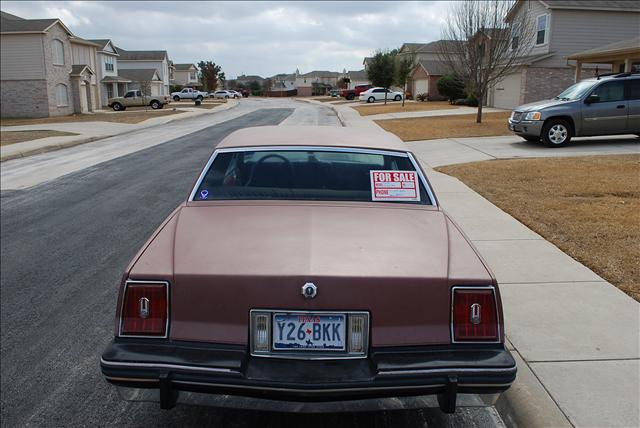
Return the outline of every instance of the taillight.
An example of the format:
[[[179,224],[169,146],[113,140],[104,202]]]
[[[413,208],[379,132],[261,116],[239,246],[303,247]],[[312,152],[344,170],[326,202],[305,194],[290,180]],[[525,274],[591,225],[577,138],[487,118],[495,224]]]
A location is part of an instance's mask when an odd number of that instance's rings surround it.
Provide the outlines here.
[[[166,336],[167,330],[168,308],[168,284],[165,282],[127,282],[123,299],[120,334],[132,336]]]
[[[454,287],[452,297],[452,332],[454,342],[463,341],[496,341],[499,339],[498,318],[494,288]]]

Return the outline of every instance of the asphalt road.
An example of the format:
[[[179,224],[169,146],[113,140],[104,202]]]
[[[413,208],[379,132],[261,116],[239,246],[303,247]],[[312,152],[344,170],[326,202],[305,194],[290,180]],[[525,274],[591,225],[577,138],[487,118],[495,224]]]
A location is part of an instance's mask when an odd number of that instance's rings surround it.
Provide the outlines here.
[[[108,161],[24,190],[1,192],[1,268],[0,293],[1,423],[2,427],[31,426],[116,426],[325,427],[391,427],[452,426],[481,427],[502,425],[494,409],[461,409],[453,416],[443,415],[437,410],[315,415],[229,410],[182,406],[169,411],[160,410],[157,404],[124,402],[119,399],[114,389],[101,378],[98,358],[113,336],[115,300],[122,270],[148,236],[187,194],[197,174],[216,144],[229,133],[242,127],[277,124],[292,116],[293,109],[272,108],[256,111],[159,145]]]

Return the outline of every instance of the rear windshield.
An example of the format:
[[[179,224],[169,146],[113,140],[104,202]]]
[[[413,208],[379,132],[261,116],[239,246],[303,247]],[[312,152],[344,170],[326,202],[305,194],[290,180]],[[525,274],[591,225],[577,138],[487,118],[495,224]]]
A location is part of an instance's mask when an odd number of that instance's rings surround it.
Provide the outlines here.
[[[381,154],[333,151],[275,150],[273,151],[250,151],[218,153],[196,191],[193,200],[302,200],[369,202],[373,201],[394,202],[417,204],[430,204],[431,202],[409,157]],[[375,187],[397,187],[403,190],[394,190],[402,197],[380,197],[372,191],[375,182]],[[390,177],[389,182],[398,177],[404,180],[414,179],[417,187],[413,192],[413,198],[406,196],[411,195],[412,189],[403,189],[413,187],[412,182],[392,183],[379,182],[379,177]],[[405,174],[392,171],[409,172]]]

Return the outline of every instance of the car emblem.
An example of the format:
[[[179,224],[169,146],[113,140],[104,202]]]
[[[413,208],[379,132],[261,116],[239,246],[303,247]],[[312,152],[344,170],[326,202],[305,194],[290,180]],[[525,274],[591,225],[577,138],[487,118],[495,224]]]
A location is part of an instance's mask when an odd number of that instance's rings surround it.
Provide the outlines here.
[[[481,305],[477,303],[475,303],[471,305],[470,310],[470,320],[472,324],[476,325],[480,323],[481,321]]]
[[[150,309],[150,303],[148,298],[144,297],[143,297],[139,299],[139,314],[140,318],[146,319],[149,315]]]
[[[317,288],[315,284],[308,282],[310,283],[306,283],[302,286],[302,290],[301,294],[306,298],[309,299],[314,298],[317,294]]]

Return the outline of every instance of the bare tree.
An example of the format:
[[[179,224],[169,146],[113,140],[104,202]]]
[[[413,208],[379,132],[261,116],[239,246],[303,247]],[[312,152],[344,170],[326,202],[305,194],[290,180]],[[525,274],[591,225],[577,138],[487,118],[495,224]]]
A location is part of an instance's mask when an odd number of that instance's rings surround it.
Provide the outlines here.
[[[489,88],[498,83],[521,64],[521,59],[529,54],[534,44],[535,28],[532,17],[526,7],[519,7],[519,10],[510,12],[511,7],[518,7],[517,3],[500,0],[469,0],[461,2],[455,2],[451,5],[447,20],[442,29],[442,38],[446,41],[438,45],[438,55],[441,61],[464,82],[467,94],[476,98],[478,102],[476,122],[482,123],[482,107]]]
[[[395,76],[396,84],[403,88],[402,106],[406,105],[405,104],[405,100],[407,91],[407,83],[410,77],[416,66],[415,55],[411,54],[402,58],[396,56],[395,61]]]
[[[144,106],[146,112],[148,109],[148,104],[147,100],[148,100],[151,94],[151,84],[152,84],[150,80],[141,80],[137,82],[139,87],[140,93],[142,98],[142,102]]]

